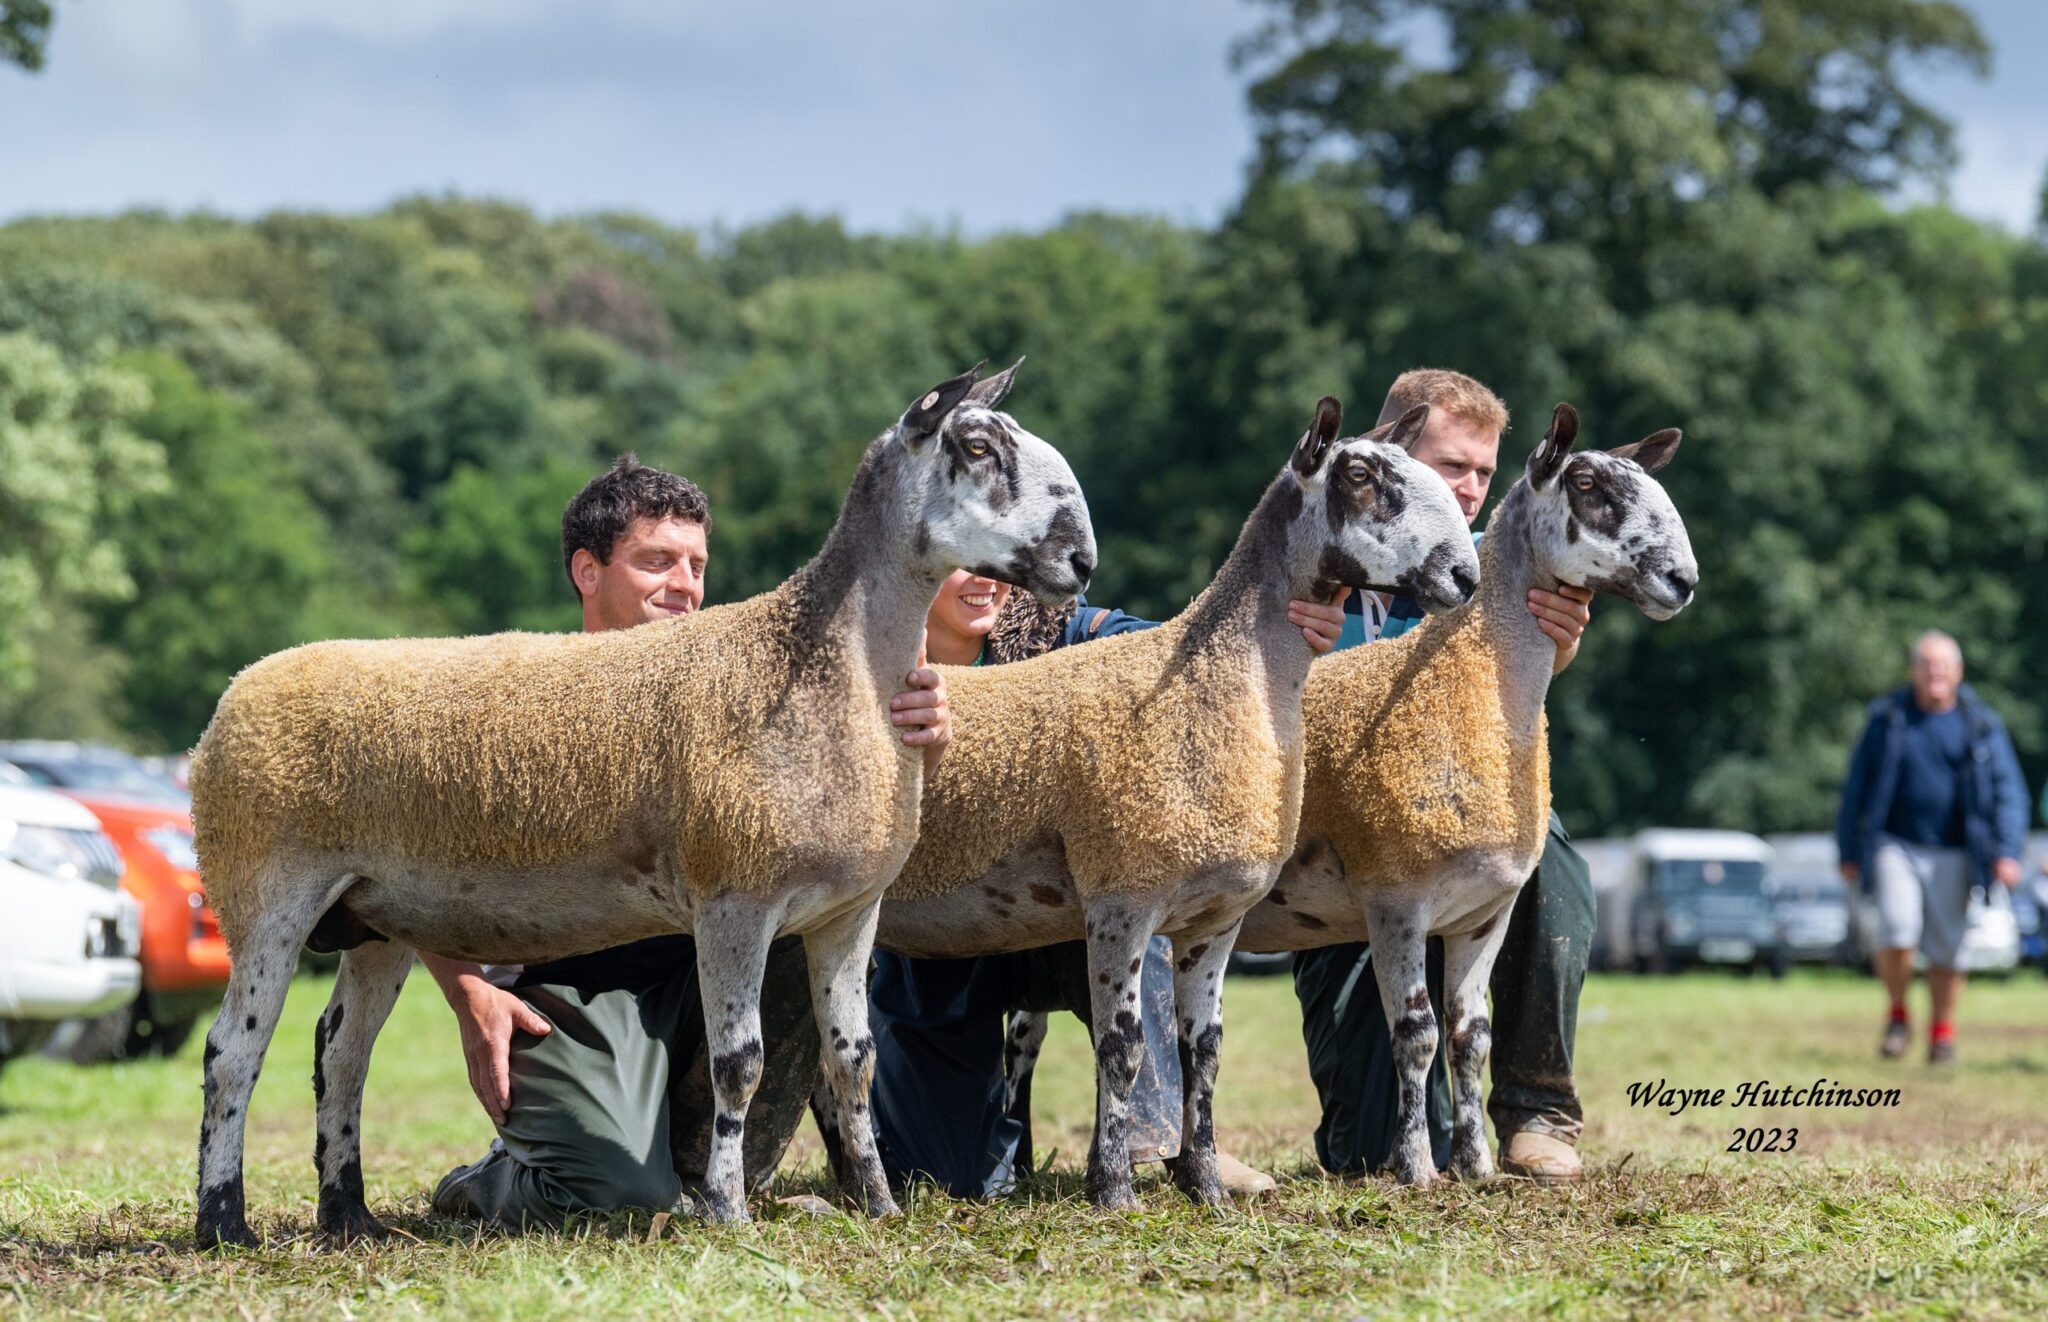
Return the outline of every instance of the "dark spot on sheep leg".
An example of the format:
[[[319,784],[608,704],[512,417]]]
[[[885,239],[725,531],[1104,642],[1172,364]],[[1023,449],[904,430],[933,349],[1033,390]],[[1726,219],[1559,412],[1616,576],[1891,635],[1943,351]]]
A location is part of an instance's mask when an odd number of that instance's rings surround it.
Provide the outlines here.
[[[1397,1112],[1398,1139],[1393,1161],[1396,1177],[1404,1184],[1429,1184],[1436,1176],[1427,1130],[1426,1093],[1428,1073],[1436,1052],[1438,1029],[1426,987],[1415,987],[1405,999],[1405,1010],[1392,1026],[1393,1049],[1399,1078]]]

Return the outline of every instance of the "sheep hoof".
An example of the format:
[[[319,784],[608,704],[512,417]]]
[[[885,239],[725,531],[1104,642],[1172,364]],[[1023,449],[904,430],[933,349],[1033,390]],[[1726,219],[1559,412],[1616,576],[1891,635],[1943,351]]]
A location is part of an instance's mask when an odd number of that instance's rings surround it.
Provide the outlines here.
[[[389,1231],[365,1206],[358,1206],[331,1212],[319,1217],[319,1229],[322,1236],[332,1247],[343,1248],[359,1241],[376,1241],[388,1237]]]
[[[1441,1178],[1432,1161],[1426,1159],[1419,1162],[1396,1161],[1394,1171],[1397,1182],[1402,1186],[1426,1189],[1438,1183]]]
[[[1477,1156],[1468,1158],[1460,1154],[1454,1154],[1453,1169],[1456,1178],[1463,1182],[1480,1183],[1490,1181],[1496,1173],[1490,1158],[1483,1150]]]
[[[203,1224],[197,1227],[195,1237],[198,1248],[202,1251],[233,1248],[254,1249],[261,1247],[261,1241],[245,1223],[237,1225]]]
[[[1137,1211],[1141,1206],[1132,1188],[1127,1184],[1119,1188],[1102,1188],[1092,1187],[1087,1190],[1087,1197],[1092,1204],[1101,1210],[1115,1212]]]

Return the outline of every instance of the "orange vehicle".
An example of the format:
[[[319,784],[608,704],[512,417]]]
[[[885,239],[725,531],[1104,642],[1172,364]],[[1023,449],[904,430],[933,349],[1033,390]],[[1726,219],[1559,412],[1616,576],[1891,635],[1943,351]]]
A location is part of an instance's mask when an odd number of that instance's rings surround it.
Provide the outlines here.
[[[204,898],[193,849],[189,809],[179,805],[69,788],[59,790],[91,809],[118,848],[126,865],[122,885],[142,905],[142,989],[133,1003],[82,1024],[78,1033],[62,1032],[55,1045],[78,1063],[178,1052],[188,1038],[199,1018],[219,1003],[230,973],[227,945]]]

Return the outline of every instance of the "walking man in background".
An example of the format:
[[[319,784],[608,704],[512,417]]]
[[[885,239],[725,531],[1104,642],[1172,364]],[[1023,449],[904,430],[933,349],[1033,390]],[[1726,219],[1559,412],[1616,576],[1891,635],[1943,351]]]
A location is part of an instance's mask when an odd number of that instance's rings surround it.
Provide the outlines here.
[[[2027,819],[2027,794],[2012,744],[2001,719],[1962,682],[1963,660],[1958,641],[1943,632],[1927,631],[1911,647],[1911,684],[1873,702],[1844,785],[1837,826],[1841,873],[1848,882],[1861,881],[1878,905],[1881,944],[1874,961],[1891,1003],[1880,1051],[1886,1058],[1904,1055],[1911,1037],[1907,1003],[1916,946],[1927,957],[1931,1012],[1928,1060],[1934,1065],[1954,1060],[1954,1016],[1965,976],[1957,965],[1972,887],[2016,886]]]

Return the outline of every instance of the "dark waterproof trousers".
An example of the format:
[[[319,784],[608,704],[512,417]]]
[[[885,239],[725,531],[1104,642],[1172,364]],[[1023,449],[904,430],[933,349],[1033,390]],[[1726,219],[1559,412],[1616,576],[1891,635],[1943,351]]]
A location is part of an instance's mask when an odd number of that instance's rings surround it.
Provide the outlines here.
[[[630,987],[597,989],[544,983],[516,983],[512,990],[551,1022],[553,1031],[542,1037],[516,1034],[511,1054],[511,1107],[490,1150],[481,1160],[448,1173],[434,1192],[433,1208],[444,1215],[481,1218],[510,1229],[557,1225],[571,1213],[639,1208],[669,1210],[683,1192],[702,1188],[716,1109],[693,945],[671,974]],[[748,1110],[742,1167],[750,1191],[766,1186],[805,1112],[819,1077],[819,1041],[811,1006],[808,967],[800,936],[774,941],[768,953],[760,1010],[765,1057],[762,1080]]]
[[[954,1197],[986,1197],[1004,1194],[1014,1183],[1019,1161],[1030,1162],[1027,1090],[1012,1114],[1003,1110],[1005,1017],[1015,1011],[1071,1010],[1086,1023],[1092,1019],[1085,943],[1077,941],[1029,951],[966,959],[917,959],[877,950],[870,999],[870,1018],[878,1049],[872,1101],[882,1161],[892,1186],[926,1178]],[[1128,1134],[1135,1161],[1178,1155],[1183,1095],[1172,999],[1171,942],[1156,937],[1148,947],[1140,979],[1146,1053],[1133,1087]]]
[[[1583,1117],[1571,1074],[1578,1004],[1596,925],[1595,902],[1586,866],[1553,813],[1548,838],[1536,871],[1518,896],[1490,984],[1493,1040],[1488,1110],[1499,1136],[1534,1128],[1575,1143]],[[1310,1072],[1323,1107],[1314,1142],[1319,1163],[1331,1173],[1372,1173],[1388,1166],[1397,1140],[1398,1071],[1367,944],[1350,944],[1300,952],[1295,959],[1295,989],[1302,1006]],[[1441,941],[1429,941],[1428,984],[1441,1032],[1427,1092],[1427,1112],[1435,1165],[1449,1167],[1452,1111],[1445,1052]]]

